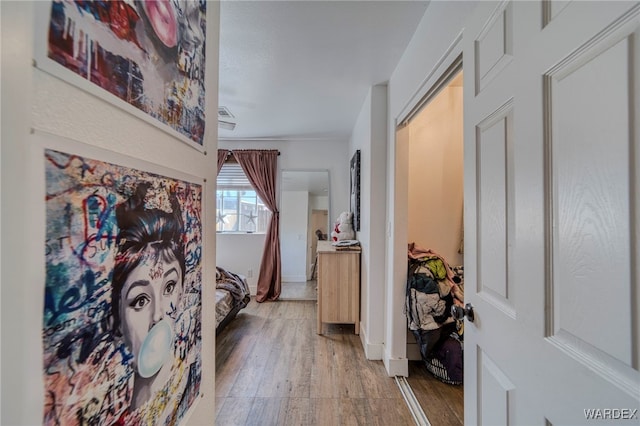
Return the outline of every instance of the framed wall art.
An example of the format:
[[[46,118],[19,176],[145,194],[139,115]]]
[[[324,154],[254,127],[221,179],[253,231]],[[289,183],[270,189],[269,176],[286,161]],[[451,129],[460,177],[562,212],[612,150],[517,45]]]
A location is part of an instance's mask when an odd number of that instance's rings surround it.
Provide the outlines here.
[[[203,151],[205,128],[205,65],[206,1],[182,0],[138,1],[86,1],[59,0],[36,2],[35,66],[115,105],[157,127],[197,149]]]
[[[127,165],[137,161],[111,152],[94,156],[69,149],[51,149],[45,146],[43,150],[45,222],[44,245],[45,278],[42,329],[44,401],[43,425],[72,424],[179,424],[200,395],[202,376],[202,244],[203,240],[202,207],[202,185],[171,170],[155,166],[152,171]],[[116,161],[98,160],[105,157]]]
[[[350,162],[350,210],[353,214],[353,227],[355,231],[360,231],[360,150],[357,149]]]

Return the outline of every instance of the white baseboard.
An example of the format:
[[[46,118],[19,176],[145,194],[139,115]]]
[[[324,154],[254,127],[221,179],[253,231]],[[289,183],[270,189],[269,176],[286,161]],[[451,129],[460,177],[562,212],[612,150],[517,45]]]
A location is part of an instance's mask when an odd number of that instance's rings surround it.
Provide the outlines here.
[[[406,358],[397,359],[397,358],[393,359],[384,357],[383,360],[384,365],[387,371],[388,376],[391,377],[397,376],[408,377],[408,359]]]
[[[281,282],[289,282],[294,283],[305,282],[306,284],[307,279],[306,275],[293,275],[289,276],[282,276],[281,278]]]
[[[369,360],[382,360],[384,351],[384,343],[377,344],[369,343],[366,333],[366,329],[361,322],[360,333],[360,337],[363,347],[366,359]]]

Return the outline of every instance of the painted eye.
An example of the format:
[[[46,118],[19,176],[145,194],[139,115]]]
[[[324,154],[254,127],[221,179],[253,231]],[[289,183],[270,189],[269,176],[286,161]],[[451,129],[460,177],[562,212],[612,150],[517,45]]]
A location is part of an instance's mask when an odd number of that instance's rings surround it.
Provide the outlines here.
[[[176,282],[174,281],[169,281],[165,286],[164,291],[164,295],[171,295],[175,289],[176,285]]]
[[[128,305],[136,310],[140,310],[150,302],[150,300],[148,296],[144,294],[142,294],[136,297],[135,297],[133,301]]]

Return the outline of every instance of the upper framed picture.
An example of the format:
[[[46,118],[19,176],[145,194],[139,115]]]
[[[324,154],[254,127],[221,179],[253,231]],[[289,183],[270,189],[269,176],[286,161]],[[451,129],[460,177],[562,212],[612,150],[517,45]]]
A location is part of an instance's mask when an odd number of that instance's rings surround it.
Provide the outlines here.
[[[205,65],[206,1],[183,0],[133,1],[87,1],[60,0],[36,2],[36,33],[34,50],[36,67],[91,93],[158,127],[200,151],[204,151],[205,117]]]
[[[360,150],[357,149],[350,162],[350,210],[353,214],[353,227],[355,231],[360,231]]]

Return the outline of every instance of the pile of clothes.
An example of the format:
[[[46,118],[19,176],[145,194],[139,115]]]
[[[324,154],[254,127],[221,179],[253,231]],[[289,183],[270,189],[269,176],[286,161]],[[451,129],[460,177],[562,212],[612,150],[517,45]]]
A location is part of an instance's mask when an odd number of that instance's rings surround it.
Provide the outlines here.
[[[454,319],[451,313],[453,304],[463,306],[464,299],[463,266],[450,267],[444,258],[432,250],[419,247],[412,243],[408,246],[408,271],[405,308],[409,326],[420,348],[421,356],[428,370],[443,382],[451,384],[463,384],[463,323]]]

